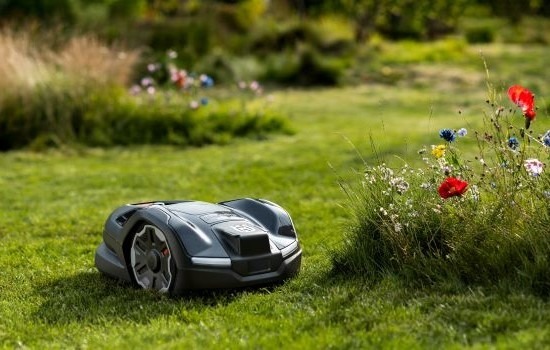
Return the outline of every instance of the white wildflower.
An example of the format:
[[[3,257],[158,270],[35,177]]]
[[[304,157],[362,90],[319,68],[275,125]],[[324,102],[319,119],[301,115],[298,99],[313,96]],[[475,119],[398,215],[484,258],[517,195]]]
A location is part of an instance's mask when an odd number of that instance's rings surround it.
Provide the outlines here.
[[[409,185],[407,181],[402,177],[398,177],[396,178],[392,178],[390,181],[390,185],[395,189],[397,193],[402,194],[408,190],[409,189]]]

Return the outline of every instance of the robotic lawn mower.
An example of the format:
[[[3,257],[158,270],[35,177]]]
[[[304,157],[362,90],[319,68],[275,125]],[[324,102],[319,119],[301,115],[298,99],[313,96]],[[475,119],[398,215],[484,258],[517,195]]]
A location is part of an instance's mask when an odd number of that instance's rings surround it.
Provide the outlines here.
[[[279,282],[298,273],[301,262],[301,250],[293,223],[288,213],[279,206],[266,200],[245,198],[221,202],[217,204],[195,201],[162,201],[124,205],[118,208],[110,215],[105,224],[103,239],[95,254],[95,266],[104,274],[133,283],[142,288],[151,289],[176,295],[190,289],[231,288]]]

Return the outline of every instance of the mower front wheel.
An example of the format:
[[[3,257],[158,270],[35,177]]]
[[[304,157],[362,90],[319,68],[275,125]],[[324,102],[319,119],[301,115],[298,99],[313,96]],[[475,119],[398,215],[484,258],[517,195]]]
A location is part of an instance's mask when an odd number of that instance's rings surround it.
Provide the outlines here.
[[[145,224],[133,237],[130,247],[130,267],[131,273],[136,283],[141,287],[145,289],[152,289],[164,293],[169,291],[175,279],[175,270],[172,250],[168,241],[167,236],[162,230],[155,226],[150,224]]]

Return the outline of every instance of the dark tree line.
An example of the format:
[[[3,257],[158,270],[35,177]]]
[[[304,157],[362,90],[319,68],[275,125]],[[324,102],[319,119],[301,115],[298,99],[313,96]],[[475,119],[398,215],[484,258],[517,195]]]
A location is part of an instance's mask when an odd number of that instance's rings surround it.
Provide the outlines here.
[[[550,0],[527,0],[523,1],[511,0],[0,0],[0,20],[26,20],[33,18],[44,21],[61,21],[67,24],[77,24],[85,20],[91,14],[103,13],[104,20],[121,19],[138,19],[146,17],[165,18],[189,15],[198,9],[213,6],[237,7],[248,2],[266,2],[271,13],[298,13],[302,18],[336,13],[348,17],[354,24],[356,42],[362,42],[376,31],[390,38],[399,38],[432,39],[453,31],[468,8],[474,16],[477,8],[483,8],[493,15],[507,18],[513,23],[519,23],[523,17],[533,15],[550,16]]]

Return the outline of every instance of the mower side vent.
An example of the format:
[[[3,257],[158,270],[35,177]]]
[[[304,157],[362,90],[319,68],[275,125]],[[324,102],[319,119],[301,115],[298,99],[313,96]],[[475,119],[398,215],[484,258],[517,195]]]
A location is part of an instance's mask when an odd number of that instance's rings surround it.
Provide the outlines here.
[[[120,216],[115,219],[116,223],[120,225],[120,226],[124,226],[124,225],[128,220],[137,210],[138,209],[134,209],[134,210],[129,211]]]

